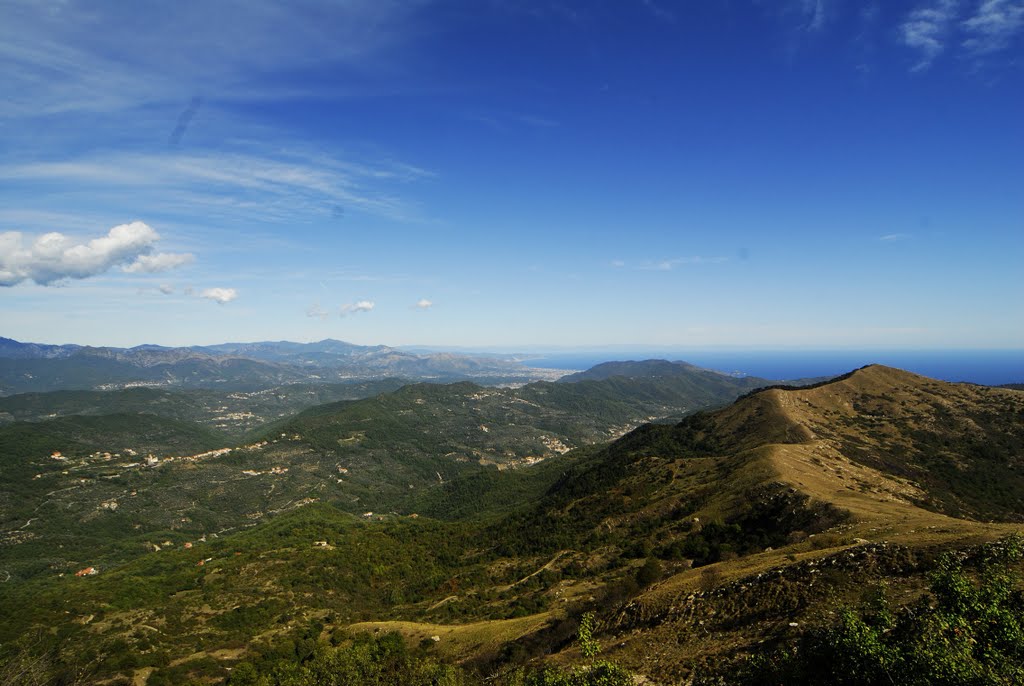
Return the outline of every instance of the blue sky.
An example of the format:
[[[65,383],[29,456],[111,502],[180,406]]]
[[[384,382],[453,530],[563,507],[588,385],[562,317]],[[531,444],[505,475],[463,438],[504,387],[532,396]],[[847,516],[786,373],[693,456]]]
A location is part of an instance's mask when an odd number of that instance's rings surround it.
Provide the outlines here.
[[[1024,0],[669,2],[665,0],[545,1],[481,0],[127,3],[0,0],[0,334],[21,340],[118,345],[338,338],[360,343],[481,346],[556,346],[1022,348],[1024,336]]]

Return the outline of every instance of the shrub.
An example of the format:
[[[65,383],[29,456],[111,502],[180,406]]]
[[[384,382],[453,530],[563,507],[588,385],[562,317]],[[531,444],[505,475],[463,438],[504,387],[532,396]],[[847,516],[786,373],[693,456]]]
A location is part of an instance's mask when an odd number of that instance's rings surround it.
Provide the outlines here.
[[[753,658],[739,681],[745,684],[905,684],[909,686],[1000,686],[1024,683],[1024,597],[1015,589],[1021,581],[1016,565],[1024,555],[1024,543],[1020,537],[1012,537],[987,548],[976,579],[963,568],[964,556],[948,553],[941,558],[930,580],[931,594],[894,614],[883,600],[873,612],[857,612],[845,608],[834,625],[807,633],[796,647]]]
[[[641,568],[637,571],[636,578],[636,583],[641,587],[646,587],[656,582],[662,578],[663,572],[663,567],[659,560],[653,557],[649,557]]]
[[[701,571],[699,582],[699,587],[701,591],[706,593],[712,591],[718,587],[722,580],[723,576],[721,572],[718,568],[706,568]]]

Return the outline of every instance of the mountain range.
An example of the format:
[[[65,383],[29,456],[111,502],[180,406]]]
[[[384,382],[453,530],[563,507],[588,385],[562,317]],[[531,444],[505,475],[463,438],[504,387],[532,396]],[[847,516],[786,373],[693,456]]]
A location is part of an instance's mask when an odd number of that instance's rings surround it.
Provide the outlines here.
[[[361,346],[329,339],[313,343],[272,342],[232,343],[209,346],[173,347],[147,345],[125,348],[34,344],[0,338],[0,395],[57,390],[106,390],[136,386],[179,388],[212,388],[232,390],[251,390],[289,383],[325,383],[398,377],[417,380],[448,381],[462,379],[475,379],[493,382],[522,382],[557,378],[565,372],[528,368],[512,356],[481,355],[477,356],[446,353],[409,353],[385,346]]]

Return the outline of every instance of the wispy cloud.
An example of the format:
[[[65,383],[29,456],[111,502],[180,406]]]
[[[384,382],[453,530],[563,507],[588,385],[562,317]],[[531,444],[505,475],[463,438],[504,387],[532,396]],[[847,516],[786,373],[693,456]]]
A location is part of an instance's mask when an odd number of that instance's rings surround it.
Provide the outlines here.
[[[880,236],[878,240],[885,242],[893,242],[905,240],[910,238],[910,234],[904,233],[893,233]]]
[[[977,55],[983,55],[999,51],[1009,47],[1016,34],[1020,33],[1024,25],[1024,0],[983,0],[973,15],[961,23],[969,37],[963,42],[964,48]]]
[[[194,257],[190,254],[159,253],[154,255],[149,254],[161,236],[145,223],[137,221],[113,227],[106,235],[83,242],[59,232],[48,232],[28,241],[22,232],[0,232],[0,286],[12,286],[27,281],[48,285],[68,279],[82,279],[102,274],[118,266],[127,273],[150,273],[169,270],[192,261]]]
[[[409,219],[415,216],[415,208],[382,188],[386,184],[411,181],[430,176],[430,172],[407,164],[387,161],[375,164],[349,161],[325,155],[293,151],[275,154],[263,150],[219,153],[184,153],[172,151],[150,154],[126,153],[97,154],[73,160],[0,165],[0,179],[15,182],[49,183],[53,185],[72,184],[79,189],[85,188],[121,194],[130,189],[154,190],[161,203],[176,202],[194,207],[200,205],[237,215],[257,215],[270,219],[294,217],[296,211],[324,213],[340,206],[394,219]]]
[[[426,310],[431,308],[434,303],[430,300],[425,298],[421,298],[414,306],[415,308],[421,310]]]
[[[375,306],[374,302],[366,300],[361,300],[351,303],[343,304],[340,309],[340,316],[344,317],[349,314],[355,314],[372,311]]]
[[[920,58],[910,70],[919,71],[928,69],[939,55],[945,50],[948,37],[953,23],[958,16],[960,0],[936,0],[930,5],[917,8],[910,13],[900,27],[901,37],[905,45],[919,52]]]
[[[212,6],[180,3],[154,21],[148,4],[105,2],[7,3],[0,29],[0,90],[9,95],[0,106],[0,115],[24,114],[30,116],[76,111],[109,112],[152,103],[173,101],[201,86],[221,99],[291,96],[295,89],[284,79],[262,79],[259,91],[250,87],[255,74],[270,76],[311,65],[329,65],[358,73],[372,72],[381,57],[402,49],[414,35],[412,23],[422,2],[398,0],[351,0],[343,3],[314,1],[297,5],[266,0],[226,1]]]
[[[175,291],[174,287],[169,284],[161,284],[158,288],[159,292],[165,295],[172,295]]]
[[[199,295],[199,297],[212,300],[222,305],[237,299],[238,294],[235,288],[214,287],[203,290]]]

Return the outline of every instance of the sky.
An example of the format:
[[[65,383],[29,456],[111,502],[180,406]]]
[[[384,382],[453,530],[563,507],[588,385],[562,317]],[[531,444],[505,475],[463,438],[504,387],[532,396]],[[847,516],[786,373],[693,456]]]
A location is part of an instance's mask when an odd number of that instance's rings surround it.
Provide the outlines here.
[[[403,0],[140,2],[0,0],[0,335],[24,341],[121,346],[335,338],[365,344],[483,347],[640,345],[685,347],[1024,349],[1024,0],[776,0],[685,1],[651,0]]]

